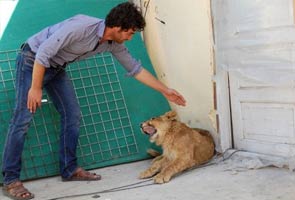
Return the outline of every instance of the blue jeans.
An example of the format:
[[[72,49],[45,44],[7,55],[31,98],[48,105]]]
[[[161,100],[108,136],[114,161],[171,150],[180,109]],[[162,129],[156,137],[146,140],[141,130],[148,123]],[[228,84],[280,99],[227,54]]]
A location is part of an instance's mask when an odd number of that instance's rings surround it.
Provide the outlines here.
[[[3,181],[5,185],[12,183],[20,178],[21,166],[21,157],[25,140],[25,136],[28,130],[33,115],[27,108],[27,96],[31,85],[32,77],[32,73],[35,56],[27,44],[18,55],[16,61],[16,80],[15,84],[16,88],[16,102],[13,115],[9,125],[8,133],[3,153],[3,163],[2,169],[3,177]],[[80,109],[72,83],[63,68],[47,68],[44,77],[43,86],[50,97],[55,107],[61,116],[60,150],[60,173],[63,178],[67,178],[71,176],[77,168],[77,164],[76,149],[78,141],[81,114]]]

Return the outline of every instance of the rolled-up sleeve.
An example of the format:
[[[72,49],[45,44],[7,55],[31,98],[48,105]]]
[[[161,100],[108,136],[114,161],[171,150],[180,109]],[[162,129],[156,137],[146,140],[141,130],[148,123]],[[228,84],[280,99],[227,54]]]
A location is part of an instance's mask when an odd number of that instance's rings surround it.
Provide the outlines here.
[[[55,32],[46,40],[41,44],[37,52],[36,53],[36,61],[48,68],[50,67],[50,59],[57,54],[58,51],[64,47],[70,44],[74,41],[79,39],[80,36],[83,29],[75,27],[75,26],[70,23],[69,23]]]
[[[114,56],[120,63],[123,66],[127,72],[126,76],[134,76],[139,73],[142,69],[142,67],[141,62],[133,58],[127,48],[122,44],[114,44],[113,48],[111,52]]]

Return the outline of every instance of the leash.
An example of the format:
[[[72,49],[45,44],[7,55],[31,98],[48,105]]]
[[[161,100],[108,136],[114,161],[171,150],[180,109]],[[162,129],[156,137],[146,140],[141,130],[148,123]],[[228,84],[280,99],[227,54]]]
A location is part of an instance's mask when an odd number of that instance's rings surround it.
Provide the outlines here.
[[[64,199],[75,198],[83,196],[89,196],[93,195],[92,198],[100,198],[100,196],[99,194],[115,192],[132,189],[149,186],[152,185],[156,185],[155,183],[151,183],[140,185],[140,184],[152,181],[152,178],[142,181],[131,184],[126,185],[113,188],[100,191],[93,192],[80,194],[72,195],[63,196],[54,198],[46,199],[47,200],[57,200]]]
[[[145,187],[153,185],[158,185],[153,182],[151,183],[147,183],[153,181],[152,177],[143,181],[141,181],[134,183],[126,185],[100,191],[93,192],[80,194],[63,196],[54,198],[46,199],[47,200],[57,200],[64,199],[75,198],[83,196],[89,196],[93,195],[92,198],[100,198],[100,196],[99,194],[116,192],[121,191],[139,188],[141,187]],[[181,173],[181,174],[190,172],[196,169],[207,167],[209,166],[218,164],[227,160],[233,156],[234,154],[244,150],[236,150],[226,157],[224,155],[231,149],[227,149],[225,152],[218,154],[217,154],[209,161],[200,165],[191,168]],[[216,161],[216,160],[221,157],[222,157],[222,160],[220,161]],[[145,183],[147,184],[142,184]]]
[[[240,152],[244,152],[244,150],[236,150],[229,155],[230,156],[225,157],[225,155],[229,150],[233,150],[229,148],[229,149],[226,150],[222,153],[221,153],[214,155],[214,156],[211,160],[207,162],[190,168],[174,176],[175,177],[176,177],[181,174],[185,174],[191,172],[196,169],[202,168],[214,165],[216,165],[227,160],[232,157],[235,153]],[[217,160],[220,158],[222,157],[222,159],[221,160]]]

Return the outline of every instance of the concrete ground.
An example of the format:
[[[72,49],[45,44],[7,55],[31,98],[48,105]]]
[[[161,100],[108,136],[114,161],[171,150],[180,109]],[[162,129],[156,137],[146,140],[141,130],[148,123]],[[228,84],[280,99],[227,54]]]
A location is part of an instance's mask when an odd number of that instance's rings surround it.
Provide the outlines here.
[[[94,182],[61,182],[60,177],[54,177],[25,182],[25,186],[34,193],[36,200],[51,200],[66,199],[89,200],[93,199],[104,200],[149,200],[153,199],[162,200],[238,200],[295,200],[295,173],[285,168],[269,167],[262,167],[258,169],[249,169],[249,167],[242,167],[235,164],[242,163],[238,158],[234,163],[232,157],[231,160],[220,161],[216,164],[209,165],[187,171],[175,177],[168,183],[160,185],[154,184],[151,179],[145,181],[138,179],[138,174],[149,166],[151,160],[142,161],[92,170],[102,175],[102,180]],[[8,200],[1,192],[0,194],[0,200]]]

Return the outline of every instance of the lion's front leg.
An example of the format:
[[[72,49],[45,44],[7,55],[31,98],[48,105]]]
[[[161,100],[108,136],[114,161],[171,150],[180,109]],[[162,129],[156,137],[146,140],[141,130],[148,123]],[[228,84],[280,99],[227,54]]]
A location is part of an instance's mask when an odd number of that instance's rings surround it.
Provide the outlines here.
[[[162,169],[160,173],[157,174],[154,178],[154,182],[160,184],[165,183],[170,181],[172,177],[178,173],[179,173],[193,166],[195,164],[192,162],[190,163],[182,161],[182,160],[177,159],[177,160],[172,161]]]
[[[152,160],[152,163],[159,161],[165,156],[161,155],[156,157]]]
[[[153,176],[159,172],[163,167],[167,161],[168,160],[164,157],[161,157],[161,159],[153,160],[151,166],[146,170],[140,173],[140,174],[139,178],[143,179],[145,178],[149,178]]]

